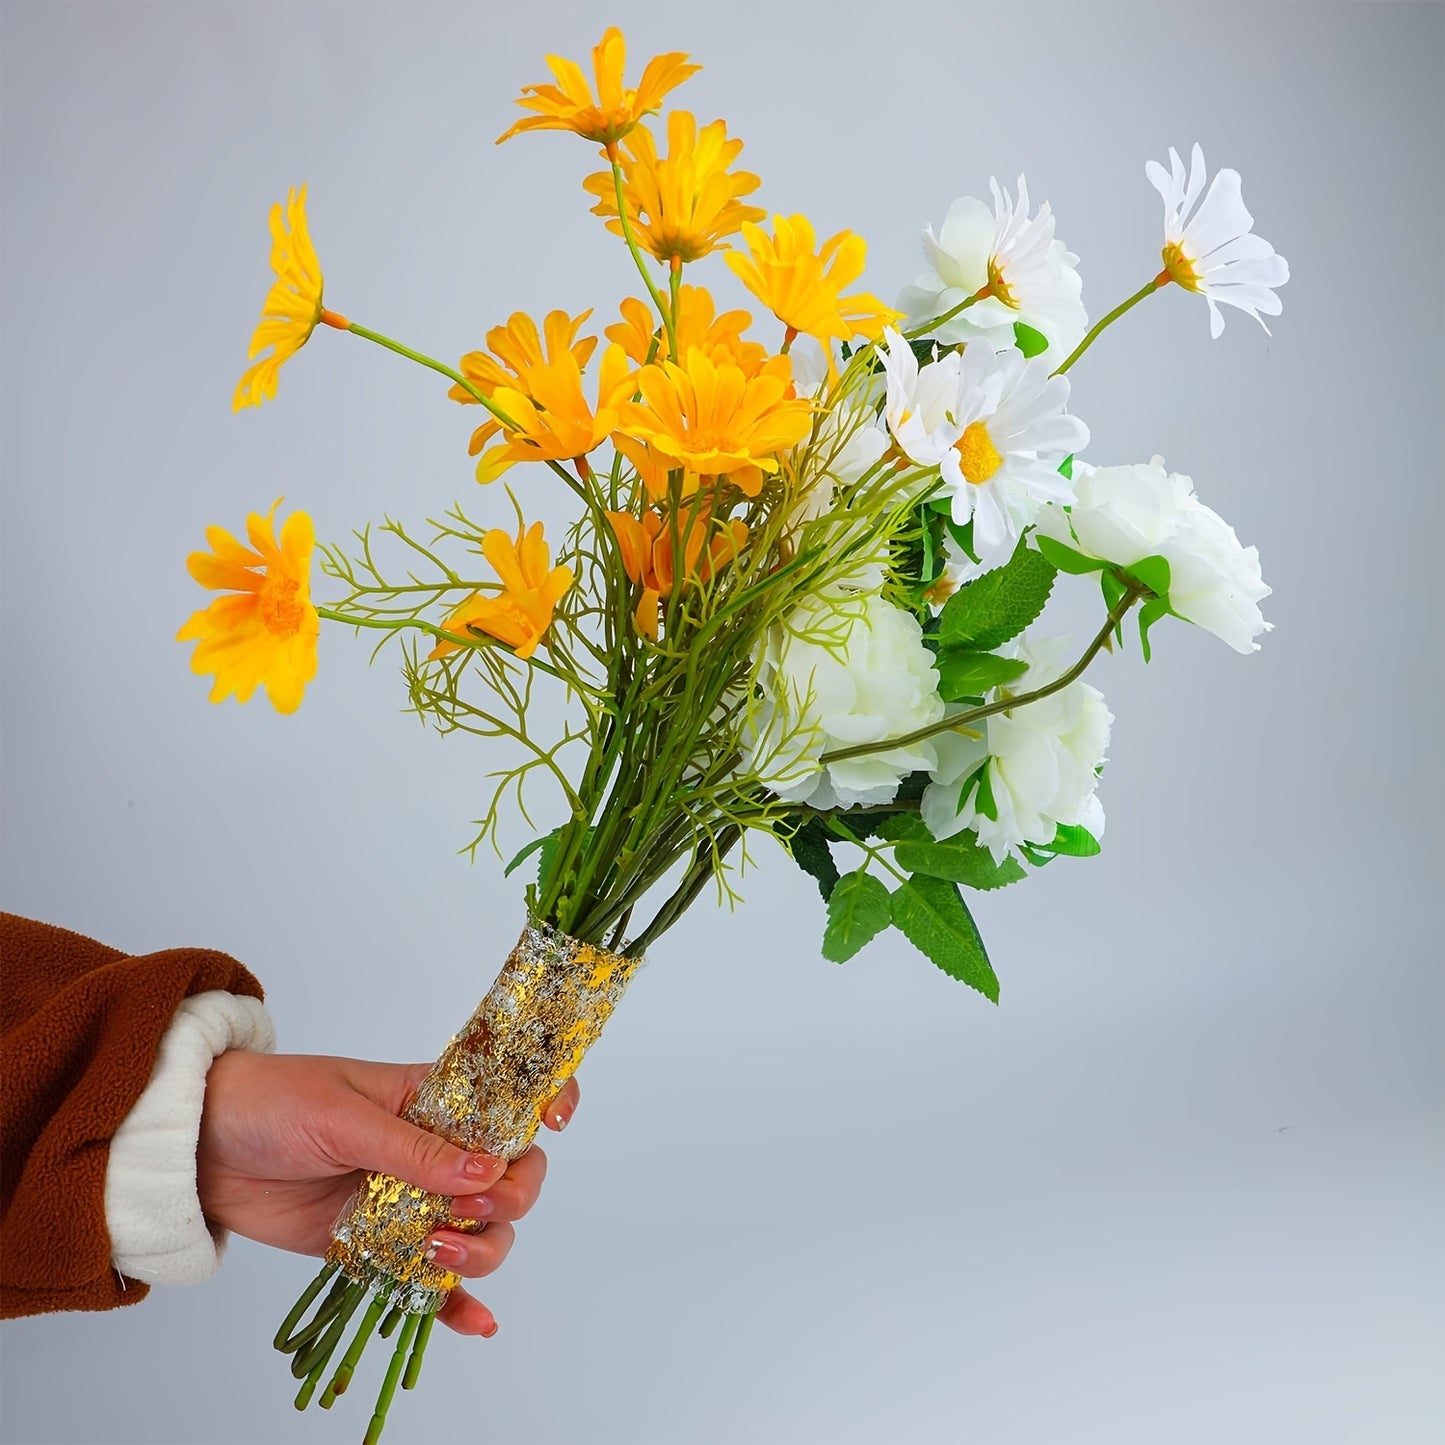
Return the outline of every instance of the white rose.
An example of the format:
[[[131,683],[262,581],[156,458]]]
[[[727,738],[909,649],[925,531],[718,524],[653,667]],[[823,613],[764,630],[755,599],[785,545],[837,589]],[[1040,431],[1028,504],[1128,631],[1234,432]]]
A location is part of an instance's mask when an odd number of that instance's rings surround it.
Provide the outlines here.
[[[1020,842],[1044,846],[1053,841],[1058,825],[1082,826],[1097,838],[1103,834],[1104,814],[1096,793],[1098,771],[1105,759],[1113,720],[1100,692],[1078,680],[1046,698],[988,718],[977,725],[982,736],[975,739],[959,733],[941,733],[935,740],[939,761],[922,801],[922,817],[934,836],[941,839],[971,827],[999,863]],[[1003,652],[1029,662],[1029,669],[1010,689],[1019,694],[1047,685],[1067,670],[1070,659],[1067,639],[1034,640],[1024,637]],[[983,764],[987,771],[987,793],[992,799],[992,818],[980,809],[980,790],[975,784],[960,808],[963,785]]]
[[[1126,568],[1146,557],[1162,555],[1170,564],[1170,602],[1176,613],[1217,636],[1242,654],[1258,649],[1255,638],[1269,629],[1257,605],[1272,590],[1263,582],[1256,548],[1242,548],[1232,528],[1196,497],[1189,477],[1167,472],[1160,456],[1147,464],[1101,468],[1076,464],[1074,500],[1067,513],[1057,505],[1043,507],[1036,520],[1037,531],[1086,555]]]
[[[827,764],[820,762],[823,752],[900,736],[942,719],[933,654],[924,646],[917,618],[875,595],[810,599],[772,629],[757,673],[761,693],[744,730],[743,773],[755,776],[785,800],[824,809],[891,802],[902,779],[914,771],[931,769],[937,760],[931,740]]]

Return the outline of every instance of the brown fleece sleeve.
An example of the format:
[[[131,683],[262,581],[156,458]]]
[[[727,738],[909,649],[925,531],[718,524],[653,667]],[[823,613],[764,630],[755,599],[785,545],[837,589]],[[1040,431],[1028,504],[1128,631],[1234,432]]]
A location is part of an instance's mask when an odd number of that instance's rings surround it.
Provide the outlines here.
[[[114,1271],[104,1211],[104,1187],[111,1138],[142,1093],[155,1065],[160,1042],[183,998],[214,989],[262,999],[261,985],[242,965],[221,952],[186,947],[133,957],[58,927],[0,912],[0,963],[4,964],[0,1000],[0,1318],[60,1310],[99,1310],[138,1302],[149,1288]]]

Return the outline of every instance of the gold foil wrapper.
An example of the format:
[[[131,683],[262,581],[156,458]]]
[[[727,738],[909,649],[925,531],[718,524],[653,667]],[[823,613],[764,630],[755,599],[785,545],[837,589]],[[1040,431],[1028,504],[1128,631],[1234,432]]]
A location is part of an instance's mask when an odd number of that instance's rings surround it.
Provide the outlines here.
[[[540,1125],[545,1107],[576,1070],[642,960],[576,941],[546,924],[529,923],[488,993],[463,1030],[453,1038],[404,1111],[404,1117],[471,1153],[489,1153],[510,1161],[525,1153]],[[388,1174],[368,1174],[338,1221],[326,1257],[352,1279],[370,1283],[376,1295],[410,1313],[430,1313],[439,1307],[459,1277],[425,1260],[426,1237],[440,1227],[476,1233],[482,1222],[453,1220],[450,1197],[422,1190]]]

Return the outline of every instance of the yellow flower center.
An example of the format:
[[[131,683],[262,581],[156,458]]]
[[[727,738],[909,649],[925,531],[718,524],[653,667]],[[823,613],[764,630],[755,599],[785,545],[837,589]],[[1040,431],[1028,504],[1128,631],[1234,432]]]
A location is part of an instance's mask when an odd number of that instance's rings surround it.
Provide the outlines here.
[[[300,584],[291,578],[269,569],[256,597],[259,615],[267,631],[279,638],[289,638],[298,634],[305,616],[306,606],[300,595]]]
[[[1186,289],[1198,292],[1201,288],[1201,279],[1200,274],[1194,262],[1184,254],[1179,243],[1169,243],[1163,248],[1162,257],[1165,271],[1169,278]]]
[[[995,258],[991,256],[988,262],[988,283],[984,290],[986,294],[992,296],[1011,308],[1017,310],[1020,304],[1005,277]]]
[[[956,445],[960,458],[961,469],[966,481],[975,485],[987,483],[1003,464],[1003,456],[994,445],[984,422],[980,420],[969,423]]]

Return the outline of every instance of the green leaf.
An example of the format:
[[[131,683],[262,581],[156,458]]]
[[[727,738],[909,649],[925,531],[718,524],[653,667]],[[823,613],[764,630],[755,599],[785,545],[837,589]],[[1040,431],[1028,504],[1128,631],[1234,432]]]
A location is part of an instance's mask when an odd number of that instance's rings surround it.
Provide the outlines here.
[[[559,828],[544,838],[540,850],[538,868],[537,889],[544,894],[551,881],[551,874],[556,860],[562,829]],[[595,829],[588,828],[583,846],[584,850],[594,835]]]
[[[1172,613],[1167,597],[1157,597],[1148,601],[1141,607],[1139,615],[1139,625],[1141,649],[1146,664],[1151,660],[1152,652],[1148,637],[1149,629],[1163,617]]]
[[[891,923],[892,917],[889,893],[885,885],[862,869],[840,877],[828,900],[828,918],[822,948],[823,957],[840,964],[851,957]]]
[[[931,337],[910,338],[909,345],[920,366],[933,363],[942,344]],[[948,350],[947,346],[941,349]]]
[[[1027,359],[1041,354],[1048,349],[1048,339],[1041,332],[1022,322],[1014,322],[1016,346]]]
[[[988,764],[992,760],[987,758],[977,773],[977,794],[975,800],[975,806],[978,813],[991,821],[998,821],[999,814],[991,783],[991,769]],[[962,811],[963,795],[960,797],[960,811]]]
[[[962,524],[956,523],[949,514],[945,519],[946,530],[957,547],[975,563],[979,561],[973,542],[973,518]]]
[[[1159,554],[1138,560],[1122,569],[1127,575],[1136,580],[1159,598],[1167,597],[1170,587],[1171,577],[1169,561]]]
[[[933,580],[936,545],[935,527],[938,523],[938,514],[929,512],[925,507],[920,512],[921,547],[922,553],[919,574],[919,582],[927,584]]]
[[[1058,570],[1074,575],[1085,575],[1093,572],[1106,570],[1111,565],[1102,560],[1088,557],[1050,537],[1035,532],[1033,542],[1040,553]]]
[[[831,851],[828,832],[821,819],[811,816],[785,841],[788,851],[800,868],[815,879],[824,900],[828,900],[839,879],[839,872]]]
[[[932,837],[918,812],[902,811],[886,816],[876,829],[877,835],[886,841],[897,843],[908,841],[928,841]]]
[[[1127,589],[1126,585],[1114,571],[1106,569],[1100,575],[1101,589],[1106,610],[1112,612],[1114,608],[1123,597]]]
[[[939,679],[939,692],[943,702],[954,702],[962,698],[980,696],[992,688],[1016,679],[1027,671],[1028,663],[1021,659],[1004,658],[991,653],[944,647],[936,656]]]
[[[996,1003],[999,995],[999,985],[974,921],[954,882],[916,874],[890,895],[892,921],[917,948],[946,974],[971,986]]]
[[[1025,871],[1016,858],[1007,855],[1001,864],[995,862],[989,850],[980,845],[973,830],[966,830],[945,840],[921,842],[911,841],[900,843],[895,850],[894,858],[897,866],[907,872],[946,880],[984,891],[1000,888],[1026,878]]]
[[[1038,616],[1048,599],[1057,571],[1053,563],[1021,541],[1008,564],[989,572],[964,586],[948,600],[941,614],[939,637],[944,647],[958,647],[989,652],[1016,636]]]
[[[550,834],[541,836],[534,839],[516,854],[505,867],[503,877],[508,876],[527,858],[533,853],[545,847],[550,840],[555,844],[560,828]]]
[[[896,804],[906,801],[918,801],[932,782],[931,774],[926,770],[917,770],[904,778],[900,784],[894,800]]]
[[[1075,455],[1071,453],[1061,462],[1058,469],[1059,473],[1069,480],[1073,480],[1073,464],[1075,459]]]
[[[1086,829],[1079,825],[1068,825],[1058,824],[1055,836],[1047,846],[1047,850],[1058,856],[1089,857],[1098,855],[1101,851],[1101,846],[1095,837]]]

